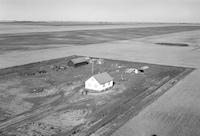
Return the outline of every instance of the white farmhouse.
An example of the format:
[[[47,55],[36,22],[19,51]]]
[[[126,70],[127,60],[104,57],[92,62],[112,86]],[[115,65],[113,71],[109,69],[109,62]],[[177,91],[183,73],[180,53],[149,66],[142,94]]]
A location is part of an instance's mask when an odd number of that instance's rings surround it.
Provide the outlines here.
[[[102,73],[94,75],[87,80],[85,82],[85,89],[87,89],[101,92],[102,91],[107,89],[113,86],[113,79],[107,72],[103,72],[105,73]]]

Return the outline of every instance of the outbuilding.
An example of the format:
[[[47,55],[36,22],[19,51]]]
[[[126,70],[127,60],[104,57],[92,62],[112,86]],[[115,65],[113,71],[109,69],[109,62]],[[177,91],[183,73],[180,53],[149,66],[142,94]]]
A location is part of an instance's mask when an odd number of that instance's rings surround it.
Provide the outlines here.
[[[89,63],[87,58],[85,57],[77,57],[79,58],[75,58],[68,61],[68,66],[78,67],[79,66],[84,65]]]
[[[94,75],[87,80],[85,82],[85,89],[96,91],[100,92],[109,88],[112,87],[114,82],[113,81],[113,77],[111,77],[107,72],[103,72],[105,73],[102,73]]]

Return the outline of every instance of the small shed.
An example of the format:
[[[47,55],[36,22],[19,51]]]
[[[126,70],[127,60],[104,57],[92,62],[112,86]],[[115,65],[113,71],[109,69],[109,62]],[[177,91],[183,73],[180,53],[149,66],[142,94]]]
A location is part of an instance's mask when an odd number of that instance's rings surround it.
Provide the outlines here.
[[[129,73],[129,74],[134,72],[136,74],[140,73],[139,72],[139,70],[135,68],[129,68],[127,69],[126,69],[125,73]]]
[[[105,73],[102,73],[94,75],[87,80],[85,82],[85,89],[92,90],[100,92],[109,88],[112,87],[114,82],[113,81],[113,77],[111,77],[107,72],[103,72]]]
[[[79,67],[77,66],[85,65],[89,63],[87,58],[83,57],[78,57],[80,58],[75,58],[68,61],[68,66]]]

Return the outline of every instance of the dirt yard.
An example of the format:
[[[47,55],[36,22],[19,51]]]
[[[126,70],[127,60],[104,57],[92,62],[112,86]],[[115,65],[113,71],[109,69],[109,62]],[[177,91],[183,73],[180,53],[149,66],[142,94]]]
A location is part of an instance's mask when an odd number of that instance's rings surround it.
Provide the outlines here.
[[[80,56],[71,56],[68,57],[35,63],[0,70],[2,87],[1,93],[0,108],[6,112],[1,114],[2,121],[0,128],[5,130],[0,133],[7,135],[25,135],[29,136],[36,135],[75,135],[79,134],[84,135],[89,135],[95,132],[104,126],[104,124],[113,125],[115,120],[119,115],[121,120],[118,126],[120,126],[133,116],[125,116],[125,113],[129,111],[132,112],[132,107],[135,106],[141,107],[136,111],[138,112],[146,105],[141,103],[146,97],[150,97],[146,103],[152,102],[163,93],[168,90],[168,88],[164,89],[159,92],[156,91],[158,88],[169,82],[173,79],[179,80],[186,75],[176,78],[186,71],[186,74],[190,73],[193,69],[180,67],[156,65],[152,64],[114,60],[94,58],[90,58],[93,62],[93,74],[107,72],[114,78],[115,86],[109,90],[101,93],[88,92],[88,95],[84,95],[80,92],[84,90],[84,83],[92,74],[92,65],[91,63],[77,67],[72,67],[68,66],[68,61],[72,58],[76,58]],[[148,68],[136,74],[130,69],[139,69],[144,66]],[[118,128],[110,128],[109,134],[117,129]]]

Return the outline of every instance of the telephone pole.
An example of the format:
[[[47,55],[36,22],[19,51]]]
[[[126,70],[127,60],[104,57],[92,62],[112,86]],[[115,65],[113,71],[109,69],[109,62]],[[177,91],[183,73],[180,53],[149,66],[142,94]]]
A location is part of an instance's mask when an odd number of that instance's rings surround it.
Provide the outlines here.
[[[92,59],[92,76],[94,73],[94,61]]]

